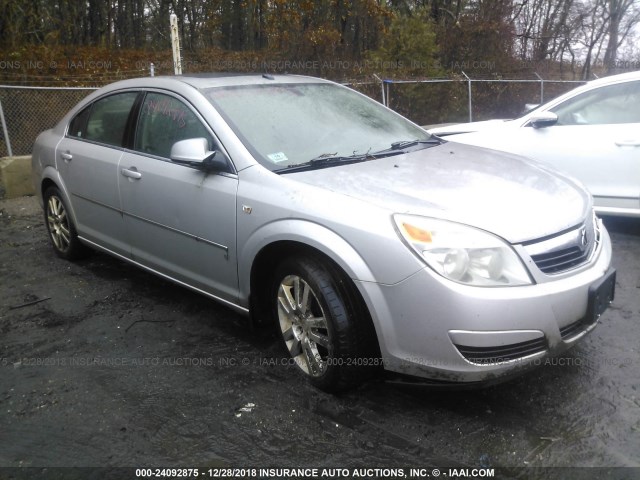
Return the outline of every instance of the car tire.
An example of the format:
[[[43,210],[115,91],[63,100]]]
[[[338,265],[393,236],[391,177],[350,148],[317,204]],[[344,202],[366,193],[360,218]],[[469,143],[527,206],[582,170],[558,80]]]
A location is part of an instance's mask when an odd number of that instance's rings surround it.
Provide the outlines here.
[[[276,270],[271,296],[275,301],[275,322],[278,335],[292,359],[296,369],[304,375],[311,384],[325,391],[335,392],[356,386],[370,376],[377,362],[362,357],[367,352],[376,350],[371,348],[371,330],[362,324],[369,315],[364,315],[354,294],[355,287],[335,268],[310,256],[291,257],[282,262]]]
[[[81,243],[78,238],[76,229],[67,206],[58,188],[53,186],[46,189],[43,196],[44,204],[44,218],[50,240],[55,252],[58,256],[67,260],[75,260],[84,257],[89,251],[87,247]]]

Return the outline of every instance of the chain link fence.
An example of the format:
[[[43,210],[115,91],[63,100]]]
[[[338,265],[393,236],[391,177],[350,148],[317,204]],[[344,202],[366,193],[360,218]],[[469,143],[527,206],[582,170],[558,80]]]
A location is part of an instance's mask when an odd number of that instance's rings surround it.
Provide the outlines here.
[[[30,155],[34,141],[39,133],[53,127],[74,106],[82,99],[91,93],[96,88],[56,88],[0,86],[0,113],[2,113],[2,134],[0,138],[0,157],[12,155]]]
[[[349,86],[381,102],[420,125],[432,125],[442,123],[457,123],[494,118],[513,118],[523,113],[526,104],[543,103],[585,82],[565,80],[539,80],[472,79],[467,77],[462,79],[403,80],[384,80],[377,78],[373,81],[348,83]],[[41,132],[52,127],[76,104],[96,88],[68,88],[0,86],[0,113],[4,113],[0,141],[0,157],[10,155],[29,155],[36,137]]]
[[[586,82],[577,80],[546,80],[539,77],[535,79],[476,79],[467,77],[463,72],[464,78],[458,79],[394,80],[377,78],[377,82],[358,83],[351,85],[356,89],[374,98],[420,125],[426,126],[447,123],[459,123],[497,118],[514,118],[524,114],[527,105],[542,104]]]

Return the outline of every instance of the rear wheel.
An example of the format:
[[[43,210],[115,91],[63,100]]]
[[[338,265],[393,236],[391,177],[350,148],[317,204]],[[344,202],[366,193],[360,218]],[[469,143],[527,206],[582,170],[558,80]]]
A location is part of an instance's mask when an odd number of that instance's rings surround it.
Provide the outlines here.
[[[277,268],[272,293],[276,306],[276,325],[285,347],[295,362],[299,371],[315,386],[327,391],[338,391],[355,385],[366,377],[362,375],[364,360],[360,355],[367,349],[361,344],[367,340],[357,322],[364,322],[364,318],[358,318],[358,309],[348,289],[353,288],[337,274],[314,258],[304,256],[287,259]]]
[[[57,255],[68,260],[72,260],[80,258],[86,254],[88,250],[78,239],[76,230],[66,205],[58,188],[52,186],[46,190],[43,197],[45,206],[44,217],[45,215],[45,222],[53,248]]]

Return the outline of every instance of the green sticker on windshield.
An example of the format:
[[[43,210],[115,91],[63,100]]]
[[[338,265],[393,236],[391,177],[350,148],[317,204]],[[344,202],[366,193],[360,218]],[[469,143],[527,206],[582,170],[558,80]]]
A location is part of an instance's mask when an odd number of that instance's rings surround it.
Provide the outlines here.
[[[278,152],[276,153],[268,154],[267,156],[272,162],[277,163],[283,162],[288,160],[287,156],[282,152]]]

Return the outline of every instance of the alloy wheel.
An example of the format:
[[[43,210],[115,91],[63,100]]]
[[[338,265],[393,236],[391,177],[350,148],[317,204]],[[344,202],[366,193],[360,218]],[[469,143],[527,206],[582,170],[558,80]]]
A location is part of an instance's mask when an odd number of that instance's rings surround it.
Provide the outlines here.
[[[70,228],[66,210],[62,201],[57,196],[53,195],[49,197],[47,204],[47,219],[50,235],[55,247],[61,252],[64,252],[68,250],[71,240]]]
[[[327,359],[329,354],[330,342],[326,316],[312,288],[304,279],[296,275],[289,275],[281,281],[278,291],[278,316],[281,332],[286,345],[292,357],[296,363],[306,374],[316,377],[320,376],[327,370]]]

